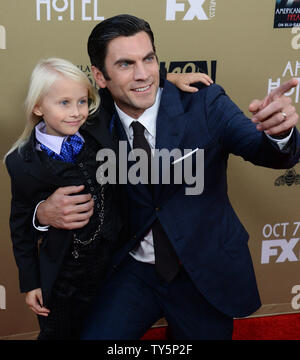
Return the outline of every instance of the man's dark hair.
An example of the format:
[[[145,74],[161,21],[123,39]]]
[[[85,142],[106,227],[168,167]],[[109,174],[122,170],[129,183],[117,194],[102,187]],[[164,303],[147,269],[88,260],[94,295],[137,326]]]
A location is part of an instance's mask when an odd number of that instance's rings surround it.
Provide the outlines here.
[[[147,33],[151,41],[154,53],[155,52],[154,37],[153,33],[148,22],[144,20],[128,14],[122,14],[107,19],[95,26],[90,35],[88,41],[88,52],[91,64],[99,69],[103,74],[106,80],[110,80],[105,68],[105,60],[107,53],[108,42],[120,36],[132,36],[143,31]]]

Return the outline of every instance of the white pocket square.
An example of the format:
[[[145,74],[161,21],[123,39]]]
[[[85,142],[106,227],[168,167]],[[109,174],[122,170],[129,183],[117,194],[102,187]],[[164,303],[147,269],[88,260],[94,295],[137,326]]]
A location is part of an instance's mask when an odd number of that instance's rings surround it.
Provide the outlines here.
[[[175,160],[172,164],[173,165],[174,165],[179,162],[190,156],[194,153],[200,149],[198,148],[197,148],[192,151],[188,153],[182,157],[179,158]]]

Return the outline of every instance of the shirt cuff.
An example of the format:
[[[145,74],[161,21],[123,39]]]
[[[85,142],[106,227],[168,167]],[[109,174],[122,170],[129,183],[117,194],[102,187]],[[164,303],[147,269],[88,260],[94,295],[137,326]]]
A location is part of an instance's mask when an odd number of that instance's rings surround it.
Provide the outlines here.
[[[276,143],[277,143],[278,146],[281,151],[286,145],[290,139],[293,133],[294,129],[294,127],[290,132],[290,134],[286,137],[282,139],[277,139],[267,134],[265,134],[270,140]]]
[[[41,201],[36,205],[33,216],[32,222],[35,229],[39,231],[48,231],[49,227],[49,225],[43,226],[38,226],[35,224],[36,220],[36,215],[37,209],[40,204],[46,200],[43,200]]]

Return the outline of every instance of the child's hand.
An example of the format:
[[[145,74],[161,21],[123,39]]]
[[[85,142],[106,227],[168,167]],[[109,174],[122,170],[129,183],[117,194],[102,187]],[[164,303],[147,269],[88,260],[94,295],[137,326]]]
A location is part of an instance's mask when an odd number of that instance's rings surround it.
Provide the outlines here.
[[[206,85],[208,86],[213,83],[212,79],[206,74],[202,73],[168,73],[167,76],[167,80],[171,82],[177,87],[183,91],[190,92],[196,92],[199,90],[195,87],[191,86],[190,85],[197,82],[201,82]]]
[[[41,288],[36,288],[38,289],[35,289],[26,293],[26,297],[25,299],[26,303],[30,308],[33,311],[38,315],[44,316],[48,316],[50,310],[44,307],[43,306],[43,302]]]

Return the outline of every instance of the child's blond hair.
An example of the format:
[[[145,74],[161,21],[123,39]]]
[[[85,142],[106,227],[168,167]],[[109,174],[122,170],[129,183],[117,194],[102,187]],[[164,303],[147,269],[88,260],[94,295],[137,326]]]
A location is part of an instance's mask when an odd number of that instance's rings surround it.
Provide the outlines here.
[[[28,93],[25,102],[25,108],[26,124],[23,132],[21,135],[4,157],[4,162],[7,155],[24,144],[28,140],[32,130],[42,119],[42,117],[35,115],[33,111],[36,105],[40,103],[58,76],[62,76],[75,81],[87,87],[88,91],[89,105],[89,115],[93,114],[98,108],[100,103],[100,99],[97,91],[88,78],[79,68],[72,63],[70,61],[58,58],[49,58],[40,60],[32,72]]]

